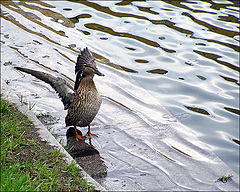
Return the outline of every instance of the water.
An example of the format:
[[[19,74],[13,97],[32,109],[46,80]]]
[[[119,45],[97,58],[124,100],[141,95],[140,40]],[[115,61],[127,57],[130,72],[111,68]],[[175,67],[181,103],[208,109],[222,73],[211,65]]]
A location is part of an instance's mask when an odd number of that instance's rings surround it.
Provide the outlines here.
[[[50,73],[54,75],[68,78],[70,82],[74,79],[74,63],[80,49],[87,45],[97,59],[99,69],[106,75],[95,78],[96,84],[100,93],[110,99],[104,98],[100,111],[93,123],[92,130],[100,136],[92,141],[95,148],[99,151],[107,169],[107,177],[102,182],[108,189],[126,189],[130,190],[151,189],[155,185],[157,190],[162,186],[184,189],[191,189],[192,184],[197,186],[195,179],[199,179],[196,173],[190,171],[194,167],[200,163],[188,160],[189,156],[199,159],[206,158],[206,154],[196,147],[202,147],[210,153],[214,153],[234,171],[239,172],[239,34],[239,4],[235,1],[181,1],[157,1],[57,1],[45,2],[1,1],[1,11],[1,42],[3,47],[2,70],[2,77],[27,103],[34,104],[34,113],[39,114],[49,112],[56,121],[51,132],[66,145],[66,131],[64,120],[66,113],[61,102],[51,87],[32,77],[12,70],[12,66],[22,66]],[[188,182],[173,172],[189,175],[194,181]],[[178,156],[179,150],[188,155]],[[198,140],[209,145],[204,147]],[[87,129],[80,129],[85,133]],[[183,161],[188,168],[182,165]],[[183,126],[176,121],[182,122]],[[14,64],[6,63],[10,61]]]

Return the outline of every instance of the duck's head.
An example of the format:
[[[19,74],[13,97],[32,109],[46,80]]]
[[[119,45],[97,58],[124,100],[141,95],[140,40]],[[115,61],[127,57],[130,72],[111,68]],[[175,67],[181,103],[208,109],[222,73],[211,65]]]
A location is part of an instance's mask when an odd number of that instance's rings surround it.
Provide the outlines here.
[[[87,47],[85,48],[84,48],[78,56],[77,61],[75,68],[76,79],[74,89],[76,90],[78,87],[80,83],[81,79],[87,76],[89,76],[93,77],[95,73],[96,74],[100,76],[104,76],[104,74],[102,73],[97,69],[95,59],[91,54]]]
[[[104,74],[99,71],[96,66],[96,63],[95,66],[91,65],[84,65],[83,68],[83,75],[89,75],[87,74],[92,75],[96,74],[100,76],[104,76]]]

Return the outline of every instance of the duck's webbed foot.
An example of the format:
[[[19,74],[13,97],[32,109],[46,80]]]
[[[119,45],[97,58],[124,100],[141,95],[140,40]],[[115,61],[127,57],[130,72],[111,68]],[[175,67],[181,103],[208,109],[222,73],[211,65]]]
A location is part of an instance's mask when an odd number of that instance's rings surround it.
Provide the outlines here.
[[[77,135],[76,136],[76,141],[81,140],[85,140],[87,138],[85,136]]]
[[[90,123],[88,126],[88,131],[86,135],[85,136],[85,137],[89,136],[88,137],[92,138],[93,136],[98,137],[96,134],[92,134],[90,130]]]
[[[76,127],[74,126],[75,133],[76,137],[76,141],[80,140],[84,140],[86,137],[78,134],[77,131]]]
[[[87,137],[87,136],[91,138],[94,136],[95,137],[99,137],[97,135],[90,132],[86,132],[88,133],[84,136]]]

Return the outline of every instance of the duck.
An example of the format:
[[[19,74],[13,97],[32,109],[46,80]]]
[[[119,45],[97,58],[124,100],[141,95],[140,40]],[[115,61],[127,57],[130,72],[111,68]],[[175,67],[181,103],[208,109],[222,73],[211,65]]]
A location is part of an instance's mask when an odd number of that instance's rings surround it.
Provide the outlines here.
[[[102,102],[102,98],[98,91],[96,87],[93,79],[95,74],[99,76],[104,76],[104,74],[99,71],[96,65],[95,59],[92,55],[87,47],[80,51],[77,60],[75,67],[75,73],[76,77],[75,82],[73,88],[65,79],[58,77],[54,77],[53,75],[43,72],[21,67],[13,67],[18,70],[29,74],[51,85],[51,86],[57,93],[63,103],[65,110],[68,110],[65,118],[65,122],[66,126],[73,126],[76,136],[76,140],[83,140],[87,137],[97,137],[96,134],[91,133],[91,129],[90,125],[93,120],[97,114],[100,108]],[[85,136],[78,134],[77,126],[82,127],[88,126],[88,130]]]

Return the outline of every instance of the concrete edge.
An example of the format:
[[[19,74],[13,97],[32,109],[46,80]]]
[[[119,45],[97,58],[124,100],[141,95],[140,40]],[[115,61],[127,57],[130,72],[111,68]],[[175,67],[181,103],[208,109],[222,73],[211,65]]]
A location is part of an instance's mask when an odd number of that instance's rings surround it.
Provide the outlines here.
[[[63,155],[64,155],[64,159],[69,163],[74,162],[78,168],[80,168],[84,178],[89,182],[93,184],[94,188],[98,191],[108,191],[96,181],[89,175],[83,170],[83,169],[73,158],[63,147],[47,129],[38,119],[34,113],[28,109],[28,107],[20,102],[18,97],[12,89],[2,80],[1,81],[1,97],[5,99],[9,102],[13,104],[15,104],[19,111],[25,115],[32,121],[34,125],[38,130],[39,135],[40,137],[43,141],[47,141],[49,145],[53,146],[60,150]]]

